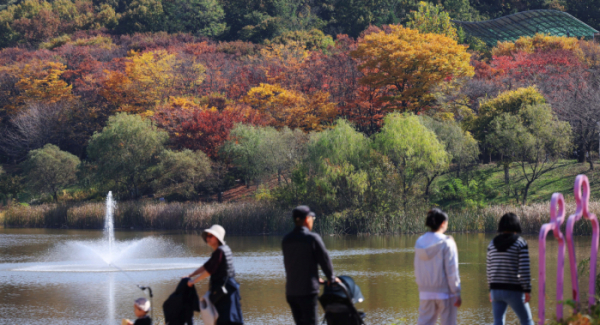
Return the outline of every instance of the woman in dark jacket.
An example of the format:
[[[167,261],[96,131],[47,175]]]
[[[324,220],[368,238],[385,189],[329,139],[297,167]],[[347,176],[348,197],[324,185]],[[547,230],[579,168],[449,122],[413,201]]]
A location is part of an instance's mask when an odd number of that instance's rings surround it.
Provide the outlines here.
[[[209,284],[210,296],[211,301],[217,309],[219,316],[217,320],[217,324],[222,325],[232,325],[243,324],[243,320],[240,301],[239,286],[235,279],[235,270],[233,264],[231,249],[226,244],[224,240],[225,234],[224,228],[218,225],[214,225],[210,228],[203,231],[202,236],[205,241],[213,250],[211,257],[206,263],[188,276],[190,279],[188,283],[190,287],[196,283],[210,276]],[[197,278],[193,279],[195,275],[199,275]]]
[[[529,304],[531,288],[530,261],[527,242],[520,236],[521,228],[518,217],[512,213],[507,213],[501,218],[498,228],[499,235],[494,238],[487,248],[487,278],[490,291],[490,299],[493,309],[494,325],[504,325],[507,308],[511,307],[520,320],[521,325],[534,325]]]

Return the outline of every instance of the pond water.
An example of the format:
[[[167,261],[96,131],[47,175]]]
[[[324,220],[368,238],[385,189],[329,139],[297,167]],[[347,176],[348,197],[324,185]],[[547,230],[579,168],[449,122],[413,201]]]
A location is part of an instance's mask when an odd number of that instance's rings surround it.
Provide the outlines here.
[[[121,318],[133,318],[133,300],[144,295],[135,285],[150,286],[154,292],[154,318],[162,323],[162,304],[176,286],[180,278],[206,261],[211,252],[199,235],[174,232],[149,232],[115,231],[115,249],[119,250],[119,243],[142,240],[136,245],[148,248],[152,252],[139,256],[125,254],[113,264],[129,271],[123,273],[115,268],[98,268],[84,257],[93,251],[81,252],[77,245],[94,242],[102,238],[102,231],[29,229],[0,229],[0,324],[120,324]],[[356,306],[367,313],[367,324],[388,324],[399,319],[408,324],[416,324],[418,296],[413,270],[414,243],[418,236],[414,235],[395,236],[362,236],[325,237],[324,240],[332,258],[336,274],[352,276],[360,287],[366,300]],[[233,251],[238,281],[241,285],[242,303],[246,324],[293,324],[284,293],[285,276],[280,248],[281,236],[233,236],[226,239]],[[453,234],[458,246],[463,293],[463,305],[459,310],[459,324],[492,324],[492,318],[486,281],[486,248],[494,234]],[[538,251],[537,236],[524,236],[529,242],[532,265],[533,288],[532,303],[534,318],[537,318],[537,293]],[[556,243],[550,238],[548,246],[548,297],[555,297]],[[577,252],[580,260],[589,256],[590,237],[578,237]],[[207,282],[196,285],[200,294],[207,290]],[[555,313],[550,299],[547,315],[551,317]],[[514,314],[509,311],[509,324],[516,324]],[[565,298],[571,291],[570,286],[565,284]],[[567,267],[564,279],[570,279]]]

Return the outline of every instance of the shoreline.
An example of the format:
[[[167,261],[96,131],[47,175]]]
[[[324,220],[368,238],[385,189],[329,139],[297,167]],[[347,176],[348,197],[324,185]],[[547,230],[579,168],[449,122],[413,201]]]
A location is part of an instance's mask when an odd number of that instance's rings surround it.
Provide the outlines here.
[[[294,227],[289,214],[289,210],[268,202],[186,203],[156,203],[137,201],[118,202],[114,215],[114,228],[122,230],[151,231],[173,230],[180,231],[199,231],[219,223],[231,234],[242,235],[283,235]],[[423,217],[430,206],[427,202],[410,206],[407,212],[396,211],[388,214],[374,212],[344,211],[318,217],[315,226],[315,231],[323,235],[343,235],[348,234],[361,236],[411,234],[425,232]],[[104,203],[61,203],[30,206],[14,205],[0,212],[0,228],[84,229],[99,230],[104,228],[105,212]],[[447,210],[450,217],[448,233],[496,233],[498,219],[507,212],[513,212],[520,216],[524,234],[537,234],[543,224],[550,222],[549,203],[534,203],[526,206],[495,205],[483,208],[458,210],[454,209]],[[575,226],[574,235],[591,235],[590,222],[580,221]],[[567,202],[566,207],[567,215],[575,211],[575,202]],[[590,211],[600,210],[600,202],[590,202]]]

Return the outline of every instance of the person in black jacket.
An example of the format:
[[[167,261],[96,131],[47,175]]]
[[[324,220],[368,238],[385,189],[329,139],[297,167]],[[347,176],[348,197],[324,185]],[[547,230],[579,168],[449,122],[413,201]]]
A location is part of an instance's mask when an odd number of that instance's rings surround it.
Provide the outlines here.
[[[225,229],[219,225],[213,225],[212,227],[203,231],[202,236],[204,240],[213,250],[211,257],[205,264],[187,276],[190,278],[200,275],[195,279],[188,280],[188,286],[192,287],[196,283],[209,277],[210,275],[209,286],[210,294],[209,298],[219,314],[217,321],[217,325],[234,325],[243,324],[243,319],[240,300],[239,285],[235,279],[235,271],[233,263],[233,258],[231,249],[226,244],[224,240],[225,234]]]
[[[283,238],[282,245],[286,275],[286,296],[292,312],[294,320],[297,325],[317,325],[318,317],[317,301],[319,290],[319,284],[323,282],[318,275],[318,265],[320,265],[328,280],[328,285],[334,281],[338,281],[334,274],[332,263],[321,237],[317,234],[312,232],[315,216],[307,206],[299,206],[291,212],[296,226],[293,231],[288,234]]]

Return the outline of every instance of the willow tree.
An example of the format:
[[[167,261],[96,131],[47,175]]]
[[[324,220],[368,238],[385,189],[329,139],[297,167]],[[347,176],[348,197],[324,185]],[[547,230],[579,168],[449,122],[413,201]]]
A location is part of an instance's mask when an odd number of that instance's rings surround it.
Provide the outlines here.
[[[92,165],[96,180],[102,185],[112,181],[119,187],[127,189],[128,196],[135,198],[139,197],[141,185],[148,181],[152,167],[156,166],[164,149],[164,145],[168,139],[168,134],[154,126],[149,119],[145,119],[137,115],[130,115],[123,112],[109,118],[107,126],[100,132],[96,132],[90,140],[87,150],[89,160]]]
[[[61,150],[56,146],[51,144],[47,144],[42,148],[30,151],[27,160],[22,164],[25,172],[27,185],[34,193],[43,194],[51,194],[55,201],[58,201],[58,195],[59,191],[71,185],[77,181],[77,172],[80,161],[75,155]]]
[[[289,171],[303,160],[306,150],[307,134],[298,129],[292,130],[287,127],[278,130],[273,127],[261,127],[243,124],[239,124],[230,132],[230,140],[226,141],[220,151],[241,171],[248,185],[250,181],[259,180],[277,175],[279,185],[282,180],[289,184]]]
[[[487,140],[503,155],[517,164],[524,183],[515,193],[516,198],[521,200],[522,204],[526,204],[530,187],[536,181],[555,168],[560,158],[564,157],[572,149],[571,128],[568,122],[559,121],[549,104],[528,105],[516,113],[507,112],[497,116],[491,123],[490,133]]]
[[[448,169],[450,158],[441,142],[437,138],[435,133],[426,127],[417,116],[410,114],[393,113],[386,116],[380,133],[376,134],[374,138],[374,145],[377,150],[388,157],[395,167],[399,180],[405,210],[410,196],[414,191],[420,180],[429,173]]]
[[[460,172],[463,167],[476,161],[479,154],[479,148],[478,143],[468,131],[464,131],[456,121],[439,121],[427,116],[421,116],[421,121],[427,128],[435,133],[438,140],[444,147],[448,155],[450,163],[454,166],[452,169],[436,169],[430,170],[425,173],[426,180],[425,195],[428,196],[430,188],[433,182],[437,177],[442,175],[447,172],[456,171],[456,176],[460,177]]]
[[[190,199],[198,197],[196,189],[198,185],[207,179],[211,171],[211,162],[207,155],[201,151],[194,151],[187,149],[178,152],[169,150],[165,150],[160,156],[158,165],[154,169],[154,179],[152,184],[156,194],[162,196],[170,196],[178,198]]]
[[[292,173],[292,184],[287,187],[288,201],[302,202],[309,205],[319,214],[328,214],[358,207],[364,202],[365,194],[369,186],[368,182],[369,154],[371,150],[371,140],[359,132],[347,121],[341,119],[336,122],[333,128],[317,133],[311,133],[306,150],[306,158]]]

